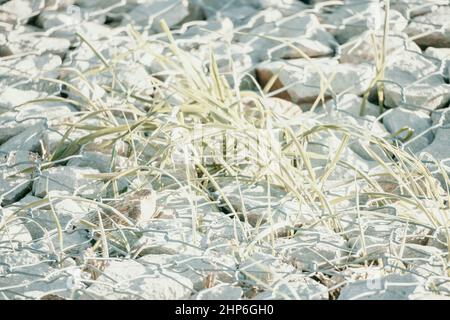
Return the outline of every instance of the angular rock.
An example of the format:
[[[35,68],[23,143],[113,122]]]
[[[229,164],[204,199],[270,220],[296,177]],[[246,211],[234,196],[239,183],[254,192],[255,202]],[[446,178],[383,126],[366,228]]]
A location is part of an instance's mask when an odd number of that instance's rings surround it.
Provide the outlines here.
[[[379,32],[374,34],[369,31],[367,31],[362,34],[354,37],[340,47],[341,53],[339,60],[344,63],[362,63],[366,62],[376,64],[376,50],[381,51],[383,40],[383,33]],[[405,51],[409,51],[421,53],[421,49],[414,41],[410,40],[405,33],[390,33],[387,39],[387,48],[386,50],[388,57],[398,53],[402,53]],[[372,35],[375,40],[375,47],[372,39]]]
[[[345,43],[351,38],[369,30],[372,31],[377,31],[381,30],[384,22],[384,13],[379,1],[375,0],[363,1],[363,2],[356,0],[345,0],[343,5],[339,6],[330,13],[322,15],[325,23],[335,26],[335,30],[332,31],[339,43]],[[400,32],[407,26],[407,20],[399,14],[394,19],[392,16],[396,13],[391,9],[391,19],[390,20],[391,30],[400,31]]]
[[[307,230],[302,231],[298,231],[293,239],[279,239],[278,242],[277,250],[279,250],[286,256],[286,260],[295,265],[298,269],[305,270],[314,270],[326,268],[332,265],[339,265],[346,259],[348,252],[346,241],[340,236],[325,230],[321,231]]]
[[[332,74],[334,75],[328,88],[332,89],[335,94],[345,92],[360,95],[367,89],[374,76],[374,71],[373,67],[367,64],[338,64],[336,60],[330,59],[315,59],[312,63],[304,59],[297,59],[286,61],[277,61],[263,64],[257,67],[257,72],[258,80],[263,87],[272,76],[278,74],[278,78],[272,87],[272,91],[283,88],[287,88],[276,96],[296,103],[305,102],[312,102],[317,98],[321,91],[321,85],[324,79],[322,79],[316,68],[322,71],[323,77],[329,80]],[[331,94],[329,89],[325,93],[325,97],[329,97]]]
[[[190,279],[184,277],[176,273],[167,271],[162,272],[152,267],[147,267],[133,260],[126,261],[111,261],[109,265],[95,283],[88,288],[80,298],[82,300],[95,298],[109,300],[134,300],[138,299],[159,300],[165,300],[188,299],[193,291],[193,285]]]
[[[132,249],[135,249],[139,251],[140,255],[153,254],[165,254],[188,253],[198,253],[200,250],[201,235],[195,230],[189,227],[184,227],[179,221],[168,219],[164,219],[162,220],[155,220],[141,223],[141,229],[142,237],[134,244]]]
[[[58,92],[59,94],[59,86],[43,80],[38,82],[38,77],[51,78],[57,78],[58,74],[57,68],[61,65],[61,57],[49,54],[45,54],[40,56],[29,55],[24,57],[17,57],[0,61],[0,88],[3,87],[13,86],[19,89],[30,89],[51,94]]]
[[[196,255],[174,254],[176,255],[158,254],[145,255],[137,260],[144,265],[156,268],[160,268],[164,267],[166,270],[177,273],[191,280],[195,290],[200,291],[213,284],[217,281],[223,283],[232,283],[237,281],[237,268],[235,260],[233,257],[227,255],[219,254],[210,251],[208,254]]]
[[[51,191],[68,191],[70,194],[82,196],[88,198],[94,198],[101,195],[103,184],[100,180],[86,178],[85,175],[99,174],[98,170],[88,168],[70,167],[53,167],[42,172],[42,174],[37,178],[33,184],[33,193],[35,196],[43,198]]]
[[[450,148],[444,147],[449,145],[450,139],[450,128],[438,128],[436,131],[434,140],[429,146],[421,150],[421,152],[425,152],[431,154],[436,160],[441,161],[447,161],[450,157]]]
[[[137,5],[136,7],[129,12],[126,18],[122,23],[129,23],[143,28],[147,30],[151,29],[156,32],[163,32],[159,24],[162,19],[164,19],[170,28],[177,26],[189,16],[189,2],[185,0],[153,0],[149,2]]]
[[[339,300],[408,300],[412,294],[423,292],[422,283],[419,278],[411,274],[400,275],[398,274],[391,274],[384,277],[358,281],[353,282],[342,288],[341,292],[339,296]]]
[[[9,299],[39,299],[50,292],[67,297],[70,297],[70,290],[67,288],[66,279],[64,279],[64,271],[52,268],[45,263],[40,261],[39,256],[33,254],[28,251],[16,251],[14,252],[3,252],[0,256],[0,274],[3,274],[0,278],[0,291]]]
[[[429,145],[433,140],[434,136],[431,130],[429,130],[432,124],[432,121],[430,116],[421,111],[414,111],[404,108],[398,107],[387,112],[383,118],[383,123],[387,129],[392,134],[396,133],[402,128],[406,127],[414,130],[411,138],[406,142],[405,147],[406,148],[414,152],[419,151]],[[398,137],[403,139],[407,136],[405,132]],[[415,139],[414,138],[426,131],[428,132]],[[408,142],[408,141],[414,139],[414,141]]]
[[[418,53],[408,51],[389,56],[384,78],[387,80],[384,85],[385,104],[390,107],[396,107],[404,105],[411,108],[422,108],[430,110],[438,109],[446,105],[450,99],[450,85],[448,85],[442,75],[439,74],[439,67],[436,62]]]
[[[450,47],[450,27],[448,24],[448,17],[450,13],[450,7],[447,2],[447,6],[440,6],[431,12],[412,18],[405,31],[411,37],[422,35],[414,40],[418,45],[425,47],[431,46],[439,48],[442,47]]]
[[[16,23],[24,23],[30,18],[39,14],[42,9],[44,9],[45,4],[45,0],[12,0],[0,5],[0,12],[5,13],[9,15],[9,19],[2,18],[1,20],[5,22]]]
[[[316,281],[298,274],[291,274],[276,282],[271,289],[258,294],[254,299],[259,300],[328,300],[328,288]]]
[[[243,290],[239,287],[234,286],[226,284],[222,284],[211,288],[205,289],[197,293],[195,297],[196,300],[240,300],[243,294]]]
[[[14,108],[26,102],[43,97],[44,95],[39,92],[31,90],[23,90],[17,89],[13,87],[6,87],[0,94],[0,114],[4,112],[13,111]]]
[[[441,65],[443,76],[450,80],[450,48],[440,48],[428,47],[424,52],[424,54],[432,58],[435,58],[439,64],[443,64]]]
[[[326,56],[333,54],[335,48],[337,44],[332,36],[322,27],[317,19],[314,15],[297,16],[295,15],[275,22],[262,24],[252,29],[249,35],[239,36],[239,41],[245,43],[255,49],[258,54],[257,58],[262,61],[268,58],[273,60],[280,59],[294,59],[302,57],[299,51],[278,41],[271,39],[261,37],[261,35],[276,38],[280,38],[292,42],[292,45],[301,50],[305,54],[310,57]]]
[[[391,0],[390,4],[391,8],[396,10],[403,14],[404,17],[409,20],[411,18],[433,12],[437,6],[444,5],[448,5],[448,1],[444,0],[425,0],[418,2],[406,0]]]
[[[262,283],[270,285],[282,278],[287,274],[291,273],[295,270],[293,266],[286,264],[281,262],[281,260],[271,255],[262,253],[255,253],[246,259],[240,264],[239,269],[241,274],[246,281],[259,285],[261,281]]]
[[[21,30],[8,33],[8,42],[4,45],[0,45],[0,56],[5,56],[29,53],[38,54],[36,55],[51,54],[63,57],[66,51],[68,51],[70,46],[70,41],[63,38],[56,38],[26,33],[24,33]]]

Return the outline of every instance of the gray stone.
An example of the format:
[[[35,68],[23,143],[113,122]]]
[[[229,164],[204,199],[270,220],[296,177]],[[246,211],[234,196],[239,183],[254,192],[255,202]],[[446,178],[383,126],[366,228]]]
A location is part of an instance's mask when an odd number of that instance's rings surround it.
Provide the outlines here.
[[[258,286],[262,283],[266,285],[270,285],[280,279],[285,277],[287,274],[291,273],[295,270],[293,266],[284,263],[278,258],[268,254],[260,253],[254,253],[240,264],[239,270],[243,278],[250,283],[254,283]]]
[[[450,142],[450,128],[438,128],[436,131],[434,140],[429,146],[421,150],[421,152],[425,152],[429,154],[437,160],[442,162],[447,161],[450,157],[450,148],[447,148]]]
[[[0,253],[6,247],[12,246],[11,249],[15,249],[18,245],[26,245],[32,242],[32,238],[28,230],[20,220],[17,220],[7,224],[0,229],[0,248],[1,246]]]
[[[70,291],[67,286],[66,281],[61,275],[65,275],[62,271],[52,268],[48,265],[40,260],[39,256],[33,254],[28,251],[16,251],[14,252],[3,252],[0,256],[0,274],[7,275],[0,277],[0,290],[2,293],[2,299],[39,299],[51,292],[58,295],[69,297]]]
[[[335,110],[352,116],[356,118],[363,117],[361,116],[369,115],[377,118],[380,114],[380,107],[368,101],[366,101],[364,113],[365,114],[361,115],[361,109],[364,99],[356,95],[352,94],[343,94],[333,99],[328,101],[325,106],[327,110]]]
[[[30,90],[23,90],[17,89],[13,87],[6,87],[0,94],[0,114],[4,112],[11,111],[17,106],[32,100],[40,98],[44,96],[42,93],[36,91]]]
[[[147,3],[140,4],[130,11],[122,23],[129,23],[143,28],[147,30],[151,29],[156,32],[163,32],[159,24],[162,19],[164,19],[169,27],[171,28],[176,26],[185,20],[189,15],[189,2],[185,0],[153,0]]]
[[[9,15],[9,19],[2,18],[3,21],[13,23],[24,23],[30,18],[34,16],[38,15],[45,5],[45,0],[12,0],[0,5],[0,11]]]
[[[141,255],[154,254],[199,253],[200,251],[200,246],[201,236],[197,231],[192,229],[193,228],[183,226],[182,223],[176,220],[168,219],[161,219],[140,223],[142,236],[137,242],[133,244],[132,249],[137,250]]]
[[[80,298],[82,300],[96,298],[94,299],[117,300],[134,300],[138,299],[153,300],[165,300],[188,299],[193,291],[193,285],[190,279],[184,277],[176,273],[167,271],[163,272],[159,271],[154,268],[145,266],[132,260],[126,261],[111,261],[109,265],[95,283],[88,288]]]
[[[154,254],[146,255],[138,259],[139,262],[147,266],[151,266],[154,268],[164,268],[169,271],[177,273],[189,279],[193,282],[193,286],[195,290],[200,291],[217,281],[223,283],[232,283],[237,281],[237,271],[235,259],[231,256],[221,254],[210,251],[206,254],[198,255],[193,255],[177,254],[173,255],[161,254]],[[208,280],[211,282],[208,284]]]
[[[418,53],[406,51],[402,53],[398,53],[389,57],[385,73],[385,79],[387,80],[384,85],[385,100],[385,104],[390,107],[397,107],[405,104],[410,107],[421,108],[432,110],[440,108],[446,105],[450,98],[450,85],[448,85],[442,75],[439,74],[439,68],[436,62]]]
[[[63,57],[66,51],[69,50],[70,43],[67,39],[48,37],[44,35],[40,35],[24,33],[20,30],[8,33],[8,42],[4,46],[0,45],[0,56],[4,56],[28,53],[40,55],[45,54],[51,54]]]
[[[410,37],[422,35],[414,40],[414,41],[421,46],[444,47],[450,47],[450,27],[448,24],[448,17],[450,13],[450,8],[447,2],[447,6],[440,6],[431,12],[412,18],[412,19],[405,31]]]
[[[61,58],[58,56],[49,54],[45,54],[40,56],[29,55],[24,57],[17,57],[0,61],[0,88],[3,87],[13,86],[20,89],[30,89],[38,91],[43,91],[52,94],[59,91],[59,86],[43,80],[38,82],[38,77],[53,78],[51,79],[57,78],[58,74],[57,68],[61,65]]]
[[[341,51],[339,60],[344,63],[360,63],[367,62],[375,64],[377,58],[375,53],[380,50],[381,50],[383,41],[383,33],[379,32],[374,34],[370,31],[367,31],[362,34],[354,37],[350,39],[344,44],[340,48]],[[390,33],[387,39],[387,46],[386,50],[388,57],[397,53],[402,53],[405,51],[409,51],[421,53],[421,49],[414,41],[410,40],[405,33]],[[375,41],[376,49],[374,46],[373,38]]]
[[[99,174],[98,170],[88,168],[70,167],[53,167],[42,172],[42,174],[37,178],[33,184],[33,194],[41,198],[46,196],[49,191],[66,191],[74,195],[79,195],[88,198],[94,198],[100,196],[102,192],[103,183],[99,180],[86,178],[85,175]]]
[[[45,127],[41,124],[37,124],[31,127],[30,127],[18,135],[11,138],[4,143],[0,145],[0,152],[8,152],[16,150],[24,150],[28,151],[35,152],[39,151],[40,143]]]
[[[325,91],[325,97],[331,96],[330,88],[336,94],[344,92],[359,95],[366,91],[374,76],[374,71],[373,67],[367,64],[338,64],[336,60],[330,59],[315,59],[312,63],[304,59],[296,59],[287,61],[277,61],[263,64],[257,67],[257,73],[260,84],[264,86],[274,74],[279,74],[278,78],[271,90],[285,88],[287,89],[278,95],[278,96],[297,103],[314,101],[321,92],[321,78],[316,68],[318,68],[326,79],[330,80],[331,75],[335,74],[330,84],[329,89]]]
[[[291,274],[281,279],[276,283],[270,289],[258,294],[254,299],[259,300],[328,300],[328,288],[318,282],[299,274]]]
[[[366,1],[362,2],[357,0],[345,0],[343,5],[339,6],[334,10],[331,13],[323,15],[325,23],[332,25],[336,28],[332,31],[339,43],[344,43],[353,37],[369,30],[372,31],[378,31],[382,29],[384,18],[384,13],[379,1],[375,0]],[[395,12],[396,11],[392,10],[390,22],[392,32],[393,31],[401,31],[407,26],[407,20],[397,12],[397,17],[394,18]]]
[[[277,251],[279,249],[289,262],[295,265],[298,269],[305,270],[313,270],[326,268],[335,265],[340,265],[347,258],[348,250],[346,241],[340,236],[325,230],[316,231],[312,230],[303,230],[297,232],[295,236],[291,239],[278,239]]]
[[[443,76],[447,78],[448,79],[450,79],[450,48],[440,48],[428,47],[424,52],[424,54],[432,58],[433,58],[437,59],[443,68],[442,69]]]
[[[366,280],[357,281],[350,283],[342,289],[338,299],[341,300],[408,300],[412,294],[415,294],[424,291],[422,284],[419,278],[410,274],[401,275],[397,274],[391,274],[384,277],[375,278]]]
[[[299,52],[279,41],[261,37],[261,35],[276,38],[282,38],[289,41],[308,56],[312,57],[332,55],[337,44],[333,37],[322,27],[317,19],[314,15],[310,15],[288,17],[275,22],[262,24],[252,29],[249,35],[239,36],[238,40],[251,46],[258,54],[259,60],[272,59],[294,59],[302,57]]]
[[[403,14],[406,19],[414,18],[414,17],[430,13],[434,11],[437,6],[444,5],[448,5],[448,0],[424,0],[419,2],[407,0],[391,0],[390,4],[391,8],[396,10]]]
[[[387,111],[383,118],[383,124],[392,135],[405,127],[413,129],[413,136],[408,140],[415,140],[407,143],[406,141],[405,148],[415,152],[419,151],[432,143],[434,137],[433,132],[429,130],[432,124],[431,117],[422,111],[415,111],[400,107]],[[398,137],[403,139],[407,136],[405,132]],[[428,131],[416,139],[414,138],[426,131]]]
[[[240,300],[243,294],[243,290],[239,287],[234,286],[226,284],[222,284],[201,291],[196,294],[195,297],[196,300]]]

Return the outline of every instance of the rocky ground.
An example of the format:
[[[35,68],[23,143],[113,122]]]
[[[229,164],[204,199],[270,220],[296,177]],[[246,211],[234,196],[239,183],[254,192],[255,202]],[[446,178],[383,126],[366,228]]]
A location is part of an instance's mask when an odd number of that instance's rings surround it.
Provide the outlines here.
[[[449,241],[450,106],[450,2],[446,0],[346,0],[340,1],[300,0],[0,0],[0,299],[446,299],[450,297]]]

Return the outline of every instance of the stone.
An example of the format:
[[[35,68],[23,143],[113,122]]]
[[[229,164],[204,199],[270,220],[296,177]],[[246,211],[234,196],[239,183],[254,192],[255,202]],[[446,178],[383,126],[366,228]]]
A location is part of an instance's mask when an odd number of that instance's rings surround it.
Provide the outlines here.
[[[219,40],[221,42],[231,42],[233,35],[233,22],[226,17],[220,20],[210,20],[194,22],[190,23],[186,31],[175,37],[177,43],[182,49],[186,50],[203,45],[208,45],[212,42]]]
[[[279,259],[270,254],[258,253],[254,253],[240,264],[239,269],[242,276],[247,282],[254,283],[258,286],[262,283],[266,285],[270,285],[282,278],[287,274],[291,273],[295,270],[293,266],[284,263]]]
[[[184,227],[179,221],[170,219],[163,219],[159,220],[143,221],[140,225],[140,232],[142,235],[137,242],[133,244],[132,249],[137,250],[140,255],[155,254],[174,254],[179,253],[194,254],[200,252],[200,247],[201,235],[195,230],[189,227]]]
[[[238,40],[249,45],[258,52],[257,58],[262,61],[268,58],[273,60],[280,59],[292,59],[301,58],[302,56],[298,51],[278,41],[271,39],[261,37],[261,35],[268,36],[274,38],[282,38],[292,43],[292,45],[301,50],[305,54],[310,57],[314,57],[332,55],[337,44],[332,36],[322,27],[317,19],[314,15],[310,15],[288,17],[275,22],[262,24],[252,29],[249,35],[245,35],[239,36]]]
[[[223,285],[218,285],[211,288],[205,289],[199,292],[195,296],[195,300],[240,300],[243,294],[243,290],[239,287],[234,286],[227,284],[221,284]]]
[[[138,5],[130,11],[122,23],[122,24],[129,23],[147,30],[150,29],[155,32],[163,32],[159,24],[162,19],[164,19],[169,27],[171,28],[176,26],[183,22],[189,15],[189,2],[185,0],[152,0],[152,1]]]
[[[344,92],[360,95],[366,91],[370,84],[374,76],[374,71],[373,67],[367,64],[338,64],[336,60],[324,58],[320,59],[315,59],[312,63],[304,59],[298,59],[265,63],[257,67],[257,74],[259,83],[263,86],[269,81],[272,76],[278,74],[278,78],[272,87],[272,91],[287,88],[276,96],[297,103],[314,101],[319,95],[321,91],[321,85],[324,79],[321,82],[321,77],[316,68],[320,70],[325,78],[329,81],[332,74],[334,75],[328,90],[325,91],[325,97],[331,96],[330,88],[336,94]]]
[[[14,136],[4,143],[0,145],[0,152],[8,152],[16,150],[24,150],[32,152],[36,152],[39,151],[40,143],[43,133],[45,127],[41,124],[37,124],[30,127],[18,135]]]
[[[40,261],[40,257],[28,251],[21,250],[12,252],[3,252],[0,256],[0,274],[3,274],[0,278],[0,289],[2,296],[8,299],[39,299],[50,292],[67,297],[70,297],[70,290],[67,288],[66,281],[62,276],[64,271],[52,268],[44,262]]]
[[[22,170],[33,167],[35,163],[38,159],[37,155],[28,152],[24,150],[17,150],[12,152],[0,153],[0,203],[2,206],[9,205],[19,200],[29,192],[32,182],[31,177],[31,173],[21,173]]]
[[[379,32],[375,34],[369,31],[367,31],[362,34],[354,37],[350,39],[340,47],[340,56],[339,58],[340,62],[357,64],[366,62],[376,64],[376,51],[382,50],[383,37],[383,33]],[[387,39],[387,46],[386,50],[388,57],[397,53],[401,54],[406,51],[421,53],[421,49],[414,41],[410,40],[405,33],[390,33]],[[375,43],[371,40],[374,39]]]
[[[0,56],[5,56],[29,53],[38,54],[36,55],[51,54],[63,57],[70,47],[70,43],[67,39],[50,37],[26,33],[22,33],[22,30],[11,32],[8,35],[8,42],[4,45],[0,45]]]
[[[126,261],[111,261],[97,281],[86,290],[80,298],[82,300],[92,299],[119,300],[143,300],[169,300],[188,299],[193,291],[193,285],[191,280],[176,273],[168,271],[163,272],[159,271],[152,267],[145,266],[138,262],[131,260]]]
[[[333,99],[326,102],[325,108],[331,111],[333,110],[350,115],[356,118],[362,117],[366,115],[377,117],[380,115],[380,107],[366,100],[365,110],[363,115],[361,115],[361,107],[363,103],[363,98],[353,94],[345,94],[345,93]]]
[[[430,46],[439,48],[443,47],[446,48],[450,47],[450,27],[448,24],[448,17],[450,13],[450,8],[447,2],[447,6],[440,6],[431,12],[412,18],[405,31],[410,37],[418,36],[414,40],[419,46],[426,47]]]
[[[30,18],[34,16],[38,15],[45,5],[45,0],[11,0],[1,5],[0,6],[0,12],[4,13],[9,14],[10,18],[6,20],[6,22],[19,23],[24,23]],[[4,18],[1,20],[5,21]]]
[[[6,112],[0,115],[0,144],[2,144],[8,140],[22,134],[26,130],[33,126],[40,127],[50,128],[55,125],[64,121],[69,121],[73,116],[72,111],[76,110],[70,105],[65,103],[53,102],[38,102],[40,103],[25,105],[15,111]]]
[[[179,274],[191,280],[195,290],[200,291],[217,282],[222,283],[232,283],[237,281],[237,266],[235,260],[232,256],[217,253],[210,251],[205,254],[200,255],[178,254],[173,255],[163,254],[153,254],[145,255],[137,260],[144,265],[159,268],[163,267],[168,270]]]
[[[86,178],[85,176],[99,174],[98,170],[88,168],[72,167],[52,167],[52,168],[44,170],[41,175],[37,178],[33,184],[33,194],[38,197],[44,198],[49,192],[54,190],[59,191],[66,191],[73,195],[77,195],[89,198],[95,198],[101,195],[103,184],[100,180]]]
[[[450,139],[450,128],[438,128],[435,133],[435,137],[432,143],[427,147],[421,150],[421,152],[427,153],[431,155],[434,159],[441,162],[446,161],[450,158],[450,149],[445,147],[449,145]]]
[[[289,239],[279,239],[277,245],[277,250],[286,257],[286,260],[295,265],[298,269],[310,271],[330,267],[334,265],[340,265],[347,258],[348,250],[346,241],[340,236],[331,232],[324,230],[317,231],[313,230],[302,230],[297,232],[293,238]]]
[[[57,92],[59,93],[59,86],[43,80],[39,81],[40,77],[56,79],[58,75],[58,71],[56,70],[61,64],[61,58],[58,56],[50,54],[46,54],[38,56],[30,55],[23,57],[16,57],[4,60],[0,60],[0,88],[4,87],[13,86],[19,89],[29,89],[42,92],[46,92],[50,94]]]
[[[436,59],[439,64],[441,64],[442,75],[448,79],[450,79],[450,48],[440,48],[428,47],[423,53],[429,57]]]
[[[0,229],[0,248],[1,246],[0,252],[4,250],[5,247],[11,246],[11,249],[15,249],[18,246],[26,245],[32,242],[32,238],[29,232],[25,226],[19,221],[17,220],[7,224]]]
[[[299,274],[290,274],[281,279],[268,290],[262,292],[255,296],[254,299],[259,300],[328,300],[328,289],[327,287],[312,279]]]
[[[391,274],[386,276],[364,280],[356,281],[348,284],[342,288],[338,300],[406,300],[410,299],[410,296],[424,291],[420,279],[412,274],[406,274],[402,275],[398,274]]]
[[[406,127],[413,130],[413,136],[404,144],[404,148],[408,149],[415,153],[430,145],[434,138],[434,135],[431,130],[432,121],[429,115],[419,110],[415,111],[399,107],[389,110],[383,117],[383,124],[391,134],[397,133],[401,129]],[[398,137],[403,140],[406,136],[405,132]]]
[[[412,18],[433,12],[438,6],[444,5],[448,5],[448,1],[444,0],[426,0],[419,2],[421,3],[407,0],[391,0],[390,7],[398,11],[408,20]]]
[[[159,190],[157,193],[156,205],[157,207],[155,217],[159,219],[170,219],[174,218],[186,227],[190,227],[202,232],[208,230],[209,226],[217,219],[224,216],[223,215],[216,206],[216,204],[210,201],[205,197],[194,193],[186,188],[180,188],[176,190],[167,189],[165,190]]]
[[[14,108],[27,102],[36,99],[44,97],[44,95],[38,91],[28,90],[23,90],[17,89],[13,87],[6,87],[0,94],[0,114],[4,112],[13,111]]]
[[[387,80],[384,85],[385,105],[392,108],[400,106],[406,106],[412,108],[431,110],[437,109],[446,106],[450,98],[450,85],[448,85],[442,75],[439,74],[439,68],[436,62],[419,53],[406,51],[406,52],[395,54],[389,57],[385,72],[385,79]]]
[[[373,0],[361,2],[357,0],[345,0],[343,5],[339,6],[330,13],[322,15],[324,22],[331,25],[335,28],[332,32],[340,44],[344,43],[353,37],[369,30],[372,31],[377,31],[381,29],[383,24],[384,14],[379,1]],[[407,23],[406,19],[402,17],[403,21],[397,20],[397,28],[401,26],[405,27]]]
[[[80,156],[72,158],[68,161],[67,166],[88,167],[99,170],[100,172],[105,173],[111,172],[111,165],[114,165],[115,170],[123,170],[127,168],[130,164],[127,158],[116,155],[113,159],[112,155],[99,152],[91,151],[84,151]]]

